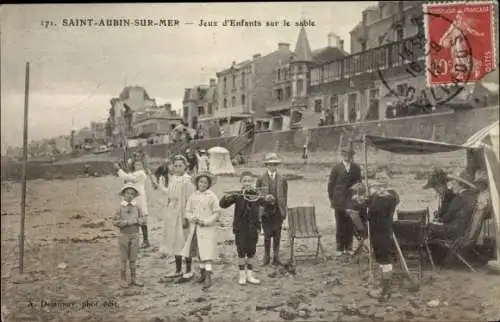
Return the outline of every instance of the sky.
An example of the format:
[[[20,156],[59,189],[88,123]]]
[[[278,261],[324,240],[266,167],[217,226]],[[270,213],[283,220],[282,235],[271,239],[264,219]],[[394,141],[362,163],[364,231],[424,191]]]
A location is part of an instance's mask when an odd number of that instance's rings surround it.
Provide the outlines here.
[[[172,102],[174,109],[181,110],[184,89],[208,82],[218,72],[231,66],[232,61],[243,61],[258,53],[264,55],[276,50],[279,42],[288,42],[294,50],[299,30],[293,23],[302,19],[314,21],[315,26],[305,27],[312,50],[327,46],[327,34],[332,31],[344,39],[346,50],[350,48],[349,33],[361,19],[362,11],[377,2],[294,2],[290,3],[130,4],[75,4],[5,5],[0,7],[1,45],[1,140],[3,153],[8,145],[22,145],[22,137],[26,62],[30,62],[29,111],[29,140],[37,140],[68,133],[72,130],[88,126],[91,121],[105,121],[110,105],[110,99],[117,96],[126,84],[143,86],[158,103]],[[63,26],[63,19],[102,19],[179,19],[179,27],[102,27],[98,26],[78,27]],[[208,21],[222,21],[226,19],[257,20],[263,22],[289,20],[292,26],[262,27],[222,27],[198,27],[201,19]],[[48,20],[55,26],[41,25]]]

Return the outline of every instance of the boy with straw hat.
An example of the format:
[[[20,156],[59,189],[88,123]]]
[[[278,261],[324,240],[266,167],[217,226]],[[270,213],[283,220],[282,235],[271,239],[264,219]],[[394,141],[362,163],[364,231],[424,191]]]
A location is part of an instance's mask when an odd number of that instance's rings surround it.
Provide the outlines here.
[[[113,218],[113,225],[120,228],[120,233],[118,236],[118,240],[120,255],[122,263],[121,276],[122,283],[126,282],[126,275],[127,261],[130,269],[130,285],[135,286],[144,286],[136,280],[136,263],[139,244],[139,228],[143,223],[143,216],[142,211],[135,201],[135,199],[139,194],[139,190],[133,185],[127,184],[120,190],[119,194],[123,199],[119,208]]]

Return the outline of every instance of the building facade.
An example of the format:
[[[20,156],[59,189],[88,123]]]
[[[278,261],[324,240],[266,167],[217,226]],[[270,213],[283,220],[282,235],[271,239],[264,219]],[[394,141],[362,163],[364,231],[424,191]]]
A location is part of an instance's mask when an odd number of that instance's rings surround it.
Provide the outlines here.
[[[399,42],[406,38],[416,34],[418,30],[419,25],[411,20],[415,18],[422,19],[422,5],[423,1],[379,1],[379,3],[364,10],[362,14],[362,19],[350,33],[351,47],[351,54],[362,52],[393,42]]]
[[[326,62],[341,58],[347,55],[343,46],[343,41],[340,37],[333,33],[328,33],[327,46],[313,51],[310,46],[307,36],[306,30],[303,26],[299,33],[294,52],[290,56],[287,60],[279,62],[274,71],[273,88],[273,98],[267,111],[272,117],[272,130],[284,130],[292,128],[299,123],[303,126],[311,127],[316,126],[319,120],[320,116],[310,112],[308,107],[312,104],[310,101],[310,91],[312,72],[316,66],[324,64]],[[321,106],[316,106],[317,109],[321,112]]]
[[[421,22],[411,18],[421,16],[422,9],[421,2],[404,2],[380,2],[378,6],[369,8],[363,12],[363,20],[351,33],[351,49],[353,53],[341,59],[318,65],[311,71],[311,81],[310,96],[314,110],[319,112],[320,108],[331,112],[336,123],[354,122],[364,120],[379,120],[387,118],[386,108],[389,101],[393,101],[396,97],[405,99],[410,88],[418,95],[426,91],[425,74],[411,73],[407,72],[409,64],[416,64],[419,70],[424,70],[424,48],[420,45],[423,34],[419,33],[423,30]]]

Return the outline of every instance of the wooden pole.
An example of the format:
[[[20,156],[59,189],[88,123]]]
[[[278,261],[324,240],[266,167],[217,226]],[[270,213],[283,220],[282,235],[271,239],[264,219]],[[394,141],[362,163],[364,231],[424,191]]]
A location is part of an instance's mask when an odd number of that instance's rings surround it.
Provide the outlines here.
[[[20,224],[19,247],[19,269],[20,273],[23,273],[24,267],[24,251],[25,229],[25,221],[26,199],[26,189],[27,191],[26,182],[27,163],[28,155],[28,112],[29,90],[29,62],[26,63],[25,84],[25,99],[24,110],[23,145],[23,160],[21,184],[22,184],[21,199],[21,217]]]
[[[363,143],[364,161],[364,165],[365,169],[364,174],[364,182],[367,195],[369,194],[368,175],[368,159],[367,146],[366,135],[363,135]],[[370,228],[369,219],[367,222],[367,229],[369,244],[369,283],[373,283],[373,269],[372,248],[371,239]]]

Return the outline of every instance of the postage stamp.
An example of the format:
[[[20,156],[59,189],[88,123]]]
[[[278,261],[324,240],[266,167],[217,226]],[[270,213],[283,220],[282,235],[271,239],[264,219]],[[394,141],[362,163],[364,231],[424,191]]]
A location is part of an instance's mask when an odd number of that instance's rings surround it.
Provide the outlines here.
[[[408,24],[416,27],[417,31],[416,35],[405,39],[400,42],[392,53],[393,58],[392,65],[394,67],[398,66],[402,69],[402,73],[407,80],[412,80],[403,93],[397,89],[397,82],[393,82],[390,78],[390,70],[378,69],[378,77],[391,95],[401,101],[427,112],[431,111],[432,107],[443,105],[464,92],[464,84],[468,81],[470,74],[470,68],[464,74],[465,81],[460,82],[454,78],[452,84],[441,84],[432,86],[428,86],[427,77],[427,73],[437,73],[432,67],[427,64],[427,58],[444,49],[438,42],[426,36],[426,22],[429,15],[438,20],[444,25],[449,26],[453,26],[453,21],[441,15],[428,12],[421,10],[402,17],[394,21],[386,32],[382,35],[382,46],[394,46],[395,44],[390,35],[396,33]],[[464,43],[469,52],[474,51],[466,37]]]
[[[455,2],[424,5],[424,25],[428,48],[431,42],[439,45],[439,50],[426,50],[430,53],[426,57],[427,86],[475,83],[494,68],[496,61],[494,15],[494,2]]]

